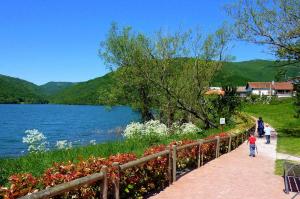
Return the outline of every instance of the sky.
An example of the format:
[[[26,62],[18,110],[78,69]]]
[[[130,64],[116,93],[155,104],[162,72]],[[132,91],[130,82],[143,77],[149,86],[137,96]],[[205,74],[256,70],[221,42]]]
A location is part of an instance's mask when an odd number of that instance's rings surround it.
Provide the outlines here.
[[[105,40],[108,31],[112,22],[116,22],[121,26],[132,26],[134,30],[150,35],[161,28],[175,31],[178,27],[191,28],[199,27],[205,32],[213,32],[225,21],[230,21],[223,9],[224,5],[234,0],[147,0],[118,0],[112,1],[106,0],[11,0],[7,1],[1,0],[0,5],[0,74],[21,78],[39,85],[52,81],[60,81],[77,82],[84,81],[101,76],[109,72],[103,61],[98,55],[98,51],[101,41]],[[266,52],[266,47],[257,46],[247,43],[235,41],[229,53],[236,57],[236,61],[242,61],[254,59],[275,59]]]

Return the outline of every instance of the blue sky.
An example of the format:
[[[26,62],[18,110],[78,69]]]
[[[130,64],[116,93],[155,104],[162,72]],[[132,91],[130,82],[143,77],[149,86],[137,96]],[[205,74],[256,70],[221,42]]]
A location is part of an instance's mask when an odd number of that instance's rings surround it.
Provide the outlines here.
[[[78,0],[10,0],[0,2],[0,74],[18,77],[38,84],[42,84],[51,81],[70,81],[74,82],[83,81],[101,76],[108,72],[103,62],[97,55],[100,41],[104,40],[111,23],[116,22],[120,25],[130,25],[136,30],[150,34],[161,28],[173,30],[181,26],[188,28],[199,27],[205,32],[212,32],[218,28],[224,20],[230,21],[223,10],[223,5],[233,0],[185,0],[169,0],[153,0],[149,1],[129,0],[124,1]],[[235,56],[237,61],[256,59],[272,59],[272,56],[262,52],[267,50],[260,47],[241,42],[235,42],[230,54]]]

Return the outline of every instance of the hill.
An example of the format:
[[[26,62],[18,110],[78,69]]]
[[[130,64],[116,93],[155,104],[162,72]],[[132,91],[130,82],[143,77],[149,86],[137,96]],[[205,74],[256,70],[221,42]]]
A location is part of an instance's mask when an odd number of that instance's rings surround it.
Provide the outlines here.
[[[110,88],[113,84],[113,73],[110,73],[103,76],[104,77],[99,77],[85,82],[81,82],[67,88],[55,95],[51,97],[51,103],[68,104],[97,104],[102,103],[100,104],[105,104],[105,102],[100,103],[102,102],[99,101],[100,92],[103,88],[105,90]]]
[[[114,81],[114,73],[110,73],[104,76],[96,78],[88,81],[76,83],[64,82],[50,82],[40,86],[34,84],[23,80],[2,75],[0,75],[0,103],[46,103],[49,101],[50,103],[67,104],[107,104],[106,97],[109,93]],[[236,62],[231,62],[225,63],[224,67],[217,73],[213,81],[212,86],[232,85],[237,86],[246,85],[247,82],[252,81],[270,81],[275,80],[275,76],[282,67],[279,67],[278,64],[273,61],[261,60],[250,60],[252,61]],[[300,74],[300,66],[289,65],[284,67],[287,71],[286,77],[293,77]]]
[[[261,60],[250,60],[252,61],[234,62],[227,62],[218,74],[214,78],[213,82],[215,86],[220,86],[224,84],[230,84],[236,86],[241,86],[245,84],[250,81],[270,81],[275,80],[276,73],[283,67],[279,67],[279,64],[273,61]],[[296,76],[300,74],[300,66],[289,65],[284,67],[287,71],[286,77],[292,77]]]
[[[39,85],[40,90],[44,95],[48,96],[52,96],[71,86],[75,85],[77,83],[67,82],[49,82],[45,84],[44,84],[40,86]]]
[[[280,68],[274,61],[260,60],[250,60],[252,61],[234,62],[230,62],[226,63],[222,69],[217,73],[213,81],[212,86],[220,86],[228,84],[236,86],[246,85],[247,82],[252,81],[270,81],[274,80],[277,73]],[[55,95],[51,101],[52,103],[71,104],[105,104],[108,103],[104,100],[107,93],[99,91],[107,91],[111,87],[113,82],[113,76],[111,72],[105,76],[90,80],[86,82],[82,82],[72,86]],[[300,72],[300,66],[293,66],[289,65],[284,67],[287,69],[287,77],[292,77],[298,75]],[[100,97],[103,101],[98,101]]]
[[[24,80],[16,78],[3,75],[0,75],[0,103],[31,103],[46,103],[48,102],[46,98],[42,95],[38,86],[34,84]]]

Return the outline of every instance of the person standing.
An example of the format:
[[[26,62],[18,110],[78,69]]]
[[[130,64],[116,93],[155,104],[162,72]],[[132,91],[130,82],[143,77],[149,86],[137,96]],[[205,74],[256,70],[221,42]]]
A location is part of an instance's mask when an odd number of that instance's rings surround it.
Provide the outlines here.
[[[253,133],[251,133],[249,138],[248,139],[247,144],[250,143],[249,147],[250,151],[249,157],[250,156],[255,157],[255,152],[256,144],[255,146],[256,139],[257,138],[255,138]]]
[[[263,136],[264,132],[264,123],[261,116],[260,118],[259,116],[259,120],[257,122],[257,126],[258,136],[261,137]]]
[[[270,124],[266,124],[266,127],[264,128],[266,139],[266,144],[270,144],[271,131],[272,133],[273,129],[268,125]]]

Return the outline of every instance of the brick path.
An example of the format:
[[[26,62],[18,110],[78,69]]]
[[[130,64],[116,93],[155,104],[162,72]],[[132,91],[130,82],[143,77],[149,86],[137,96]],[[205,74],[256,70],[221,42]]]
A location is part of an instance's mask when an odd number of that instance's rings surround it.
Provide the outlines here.
[[[186,199],[190,198],[199,199],[262,199],[283,199],[292,197],[283,192],[284,185],[283,178],[274,174],[274,170],[276,155],[276,138],[271,138],[271,145],[264,144],[266,139],[262,138],[257,140],[258,154],[255,158],[247,156],[249,152],[247,143],[242,144],[241,146],[230,153],[224,155],[219,158],[208,163],[202,167],[187,174],[158,194],[150,198],[153,199]]]

